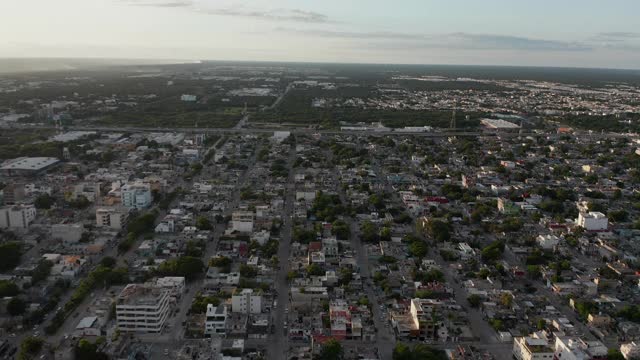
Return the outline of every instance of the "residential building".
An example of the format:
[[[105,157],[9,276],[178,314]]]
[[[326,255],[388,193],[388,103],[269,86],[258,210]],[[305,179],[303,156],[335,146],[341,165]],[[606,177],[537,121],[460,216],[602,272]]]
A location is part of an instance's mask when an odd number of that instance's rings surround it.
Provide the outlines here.
[[[608,350],[606,346],[599,341],[586,341],[577,337],[562,337],[556,337],[555,348],[555,356],[557,359],[568,360],[593,360],[606,359]]]
[[[258,314],[262,313],[262,296],[254,292],[253,289],[243,289],[240,293],[232,296],[232,312],[237,313]]]
[[[255,216],[253,212],[249,211],[237,211],[232,213],[232,231],[235,231],[245,233],[249,233],[253,232]]]
[[[98,227],[106,227],[118,230],[120,230],[124,228],[126,224],[128,216],[128,209],[111,207],[109,208],[100,208],[96,209],[96,223]]]
[[[22,184],[16,183],[8,183],[2,190],[3,197],[3,201],[5,205],[11,205],[16,204],[20,202],[25,198],[26,192],[25,188]]]
[[[205,335],[210,336],[216,334],[225,334],[226,329],[227,317],[227,308],[223,305],[214,306],[213,304],[208,304],[207,307],[205,325]]]
[[[423,299],[415,298],[411,300],[410,313],[413,324],[415,328],[419,329],[419,339],[435,339],[437,336],[437,332],[439,324],[434,315],[442,305],[442,302],[432,299]]]
[[[600,231],[608,229],[608,219],[606,215],[600,212],[590,212],[586,213],[580,212],[577,222],[578,225],[588,231]]]
[[[116,300],[116,312],[117,326],[120,331],[127,332],[136,332],[159,333],[161,332],[168,317],[170,312],[169,299],[171,293],[167,290],[150,285],[132,284],[128,284],[121,292]]]
[[[144,209],[150,206],[152,202],[151,189],[149,183],[130,183],[122,186],[121,191],[121,199],[122,205],[128,208]]]
[[[536,336],[528,336],[524,337],[518,337],[514,338],[513,355],[517,360],[550,360],[554,359],[554,350],[549,343],[547,339],[535,337]]]
[[[640,359],[640,344],[635,342],[629,342],[631,343],[627,343],[620,346],[620,351],[625,359],[628,360],[633,360]]]
[[[14,205],[12,206],[5,206],[0,209],[0,228],[5,229],[9,228],[24,229],[28,228],[36,217],[36,208],[32,205]]]
[[[73,199],[76,199],[81,196],[92,202],[96,202],[100,198],[101,194],[100,184],[91,182],[89,183],[82,183],[78,184],[74,187],[73,194]]]
[[[539,235],[537,238],[537,242],[540,247],[544,249],[552,249],[556,247],[560,242],[560,238],[558,236],[552,235]]]

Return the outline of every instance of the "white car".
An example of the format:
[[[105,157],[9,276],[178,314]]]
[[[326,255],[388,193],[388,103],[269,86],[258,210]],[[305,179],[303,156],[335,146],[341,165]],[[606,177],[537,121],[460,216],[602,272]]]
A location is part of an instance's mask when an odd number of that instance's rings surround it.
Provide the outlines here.
[[[168,349],[164,349],[164,355],[167,356],[169,355],[169,350]]]

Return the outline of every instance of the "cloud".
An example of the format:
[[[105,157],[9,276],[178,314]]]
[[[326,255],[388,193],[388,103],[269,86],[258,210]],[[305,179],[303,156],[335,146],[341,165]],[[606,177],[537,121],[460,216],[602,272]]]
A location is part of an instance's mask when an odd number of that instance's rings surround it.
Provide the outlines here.
[[[443,48],[489,50],[518,50],[541,51],[582,51],[591,50],[590,46],[584,43],[553,40],[535,39],[524,37],[487,34],[473,34],[464,32],[441,34],[428,34],[385,32],[355,32],[324,30],[306,30],[278,27],[276,31],[299,35],[323,37],[338,39],[363,39],[384,41],[390,48],[412,46],[423,48]],[[402,43],[395,43],[389,41],[399,41]]]
[[[128,0],[123,3],[133,6],[153,7],[168,8],[190,8],[194,5],[192,0],[164,0],[160,1],[152,0]]]
[[[292,8],[294,9],[280,8],[267,10],[257,9],[249,9],[242,6],[223,8],[211,8],[198,6],[193,0],[120,0],[121,3],[131,6],[156,7],[163,8],[187,8],[196,13],[213,15],[218,16],[241,17],[270,21],[310,23],[316,24],[333,23],[337,23],[329,19],[327,15],[317,12]]]
[[[610,40],[608,41],[615,40],[621,41],[625,40],[640,39],[640,33],[630,32],[604,32],[597,34],[594,38],[593,36],[594,39],[605,40]]]
[[[250,10],[242,8],[223,8],[219,9],[203,9],[198,11],[201,12],[213,15],[243,17],[273,21],[285,21],[309,23],[330,23],[332,22],[327,15],[316,12],[297,9],[285,9],[263,10]]]

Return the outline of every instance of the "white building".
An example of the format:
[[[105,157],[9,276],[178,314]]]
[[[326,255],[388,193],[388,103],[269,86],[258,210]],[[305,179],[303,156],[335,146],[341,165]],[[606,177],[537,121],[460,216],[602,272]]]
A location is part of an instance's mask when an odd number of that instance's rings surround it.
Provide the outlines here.
[[[277,142],[281,142],[288,138],[291,134],[291,132],[287,131],[275,131],[273,137],[273,139]]]
[[[518,337],[514,338],[513,356],[518,360],[554,360],[554,350],[550,345],[546,339],[528,336],[526,337]]]
[[[635,360],[640,359],[640,344],[639,344],[635,342],[629,342],[631,343],[627,343],[620,346],[620,351],[626,360]]]
[[[32,205],[14,205],[12,206],[7,206],[0,208],[0,228],[6,229],[7,228],[19,228],[24,229],[28,228],[31,223],[36,217],[36,208]]]
[[[537,242],[540,247],[544,249],[552,249],[556,247],[560,242],[560,238],[558,236],[552,235],[539,235],[537,238]]]
[[[84,226],[81,224],[54,224],[51,228],[51,237],[54,239],[58,239],[62,240],[66,243],[75,243],[79,242],[82,237],[84,230]]]
[[[235,231],[245,233],[252,233],[254,225],[254,213],[250,211],[237,211],[232,213],[232,231]]]
[[[197,100],[197,96],[196,95],[184,94],[182,95],[181,96],[181,101],[188,102],[194,102]]]
[[[576,337],[556,337],[555,348],[555,355],[557,359],[568,360],[580,360],[599,359],[603,359],[607,357],[608,350],[606,346],[599,341],[586,341]]]
[[[161,332],[168,317],[170,312],[169,299],[170,298],[168,290],[149,285],[129,284],[120,293],[116,301],[116,317],[118,330],[125,332],[136,332],[157,333]]]
[[[208,304],[207,307],[205,325],[205,335],[210,336],[216,334],[225,334],[226,329],[227,313],[227,308],[223,305],[214,306],[213,304]]]
[[[232,296],[232,312],[237,313],[258,314],[262,313],[262,296],[254,293],[253,289],[243,289],[240,293]]]
[[[326,238],[322,239],[322,248],[324,252],[325,256],[338,256],[339,254],[339,249],[338,242],[336,238],[337,237],[328,237],[330,238]]]
[[[97,208],[96,211],[96,223],[97,227],[106,227],[118,230],[122,229],[126,224],[128,216],[128,210],[120,208]]]
[[[133,183],[124,185],[121,189],[121,195],[122,205],[128,208],[132,208],[143,209],[148,207],[152,204],[152,199],[150,185],[145,183]]]
[[[586,230],[591,231],[599,231],[608,229],[608,218],[603,213],[599,212],[590,212],[588,213],[580,213],[578,219],[578,225]]]

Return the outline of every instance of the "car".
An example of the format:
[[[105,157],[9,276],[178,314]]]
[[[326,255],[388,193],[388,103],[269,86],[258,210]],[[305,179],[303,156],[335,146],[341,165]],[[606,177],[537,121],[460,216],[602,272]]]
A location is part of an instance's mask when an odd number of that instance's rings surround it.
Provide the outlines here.
[[[39,331],[34,332],[34,335],[32,336],[37,337],[39,336]]]
[[[168,349],[164,349],[164,352],[163,352],[165,356],[168,356],[169,354],[169,350]]]

